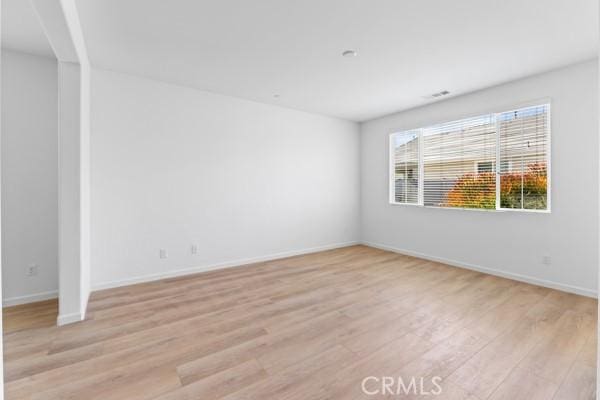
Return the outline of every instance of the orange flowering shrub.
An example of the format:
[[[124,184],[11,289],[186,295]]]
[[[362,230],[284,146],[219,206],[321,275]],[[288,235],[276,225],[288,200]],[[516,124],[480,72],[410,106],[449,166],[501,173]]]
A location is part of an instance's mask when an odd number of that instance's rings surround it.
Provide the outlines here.
[[[495,209],[495,199],[496,195],[495,190],[495,174],[490,172],[476,174],[470,173],[464,175],[457,180],[453,187],[446,195],[446,200],[443,205],[449,207],[474,208],[489,209]]]
[[[501,175],[500,202],[502,208],[546,209],[547,195],[547,169],[545,163],[535,163],[529,165],[525,174],[511,173]],[[495,174],[490,172],[476,174],[472,173],[465,174],[457,180],[453,187],[446,195],[444,206],[451,207],[488,209],[495,209],[496,199]]]
[[[528,165],[526,172],[522,175],[518,173],[502,174],[500,179],[501,189],[501,208],[521,208],[521,193],[523,201],[522,208],[527,209],[546,209],[547,205],[547,168],[545,163],[536,163]]]

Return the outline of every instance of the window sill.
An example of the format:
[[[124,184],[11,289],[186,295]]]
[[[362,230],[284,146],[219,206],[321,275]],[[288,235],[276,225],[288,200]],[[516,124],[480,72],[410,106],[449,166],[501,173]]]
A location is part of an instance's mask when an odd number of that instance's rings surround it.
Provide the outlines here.
[[[507,212],[539,214],[551,214],[551,210],[540,210],[518,209],[510,209],[506,208],[496,209],[487,209],[452,207],[428,206],[424,205],[411,203],[407,203],[389,202],[390,205],[395,206],[404,206],[421,208],[426,209],[452,210],[463,211],[475,212],[494,213],[503,213]]]

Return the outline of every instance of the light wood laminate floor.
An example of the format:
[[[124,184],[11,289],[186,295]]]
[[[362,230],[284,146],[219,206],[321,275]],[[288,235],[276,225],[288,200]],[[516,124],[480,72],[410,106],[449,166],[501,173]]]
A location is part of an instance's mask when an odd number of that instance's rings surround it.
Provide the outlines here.
[[[595,300],[362,246],[352,247],[92,293],[86,322],[55,328],[56,303],[52,301],[4,309],[5,385],[7,399],[155,400],[266,399],[332,399],[383,398],[362,394],[361,383],[365,377],[402,377],[404,382],[424,377],[424,390],[435,390],[430,378],[441,377],[441,396],[390,396],[386,398],[470,399],[543,399],[570,400],[595,398],[597,307]],[[374,391],[377,387],[372,379],[366,389]]]

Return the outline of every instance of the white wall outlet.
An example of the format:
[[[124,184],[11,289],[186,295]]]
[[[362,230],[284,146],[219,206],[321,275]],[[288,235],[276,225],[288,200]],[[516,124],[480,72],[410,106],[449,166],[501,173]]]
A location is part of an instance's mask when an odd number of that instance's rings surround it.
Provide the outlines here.
[[[159,252],[159,258],[164,259],[168,258],[168,253],[166,249],[160,249]]]
[[[38,275],[39,266],[36,264],[30,264],[27,268],[26,272],[27,276],[34,276]]]
[[[191,244],[190,250],[191,254],[195,255],[198,254],[198,246],[194,244],[192,246]]]
[[[542,257],[542,264],[547,265],[551,265],[552,261],[550,256],[548,255],[546,255]]]

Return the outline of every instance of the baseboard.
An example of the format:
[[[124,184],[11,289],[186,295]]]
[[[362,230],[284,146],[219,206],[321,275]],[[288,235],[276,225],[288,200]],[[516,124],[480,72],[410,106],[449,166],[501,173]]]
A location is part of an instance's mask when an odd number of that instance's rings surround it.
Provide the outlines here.
[[[38,293],[29,295],[21,296],[7,298],[2,300],[2,306],[7,307],[24,304],[32,303],[57,298],[58,296],[58,291],[54,290],[56,291],[51,291]]]
[[[84,316],[80,313],[73,313],[69,314],[63,314],[58,316],[57,319],[57,325],[60,326],[77,322],[84,320]]]
[[[357,241],[346,242],[284,252],[274,253],[268,255],[237,260],[208,265],[182,269],[157,274],[153,274],[118,280],[105,282],[92,285],[92,291],[102,290],[165,279],[194,274],[216,270],[240,266],[253,263],[270,261],[288,257],[308,254],[356,245],[361,243]]]
[[[363,241],[363,245],[423,259],[431,261],[438,262],[452,266],[476,271],[518,281],[535,285],[554,289],[593,298],[598,298],[597,292],[593,290],[576,286],[564,284],[525,275],[518,274],[472,264],[462,262],[412,251],[378,243]]]

